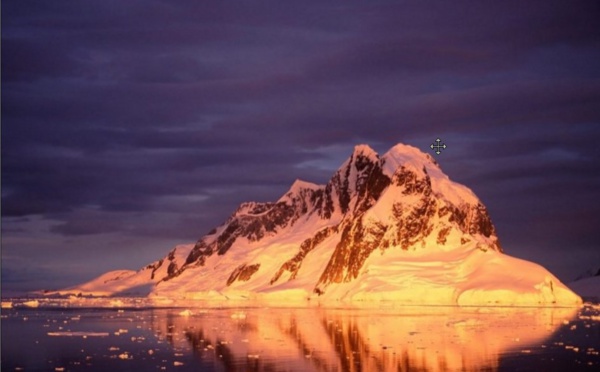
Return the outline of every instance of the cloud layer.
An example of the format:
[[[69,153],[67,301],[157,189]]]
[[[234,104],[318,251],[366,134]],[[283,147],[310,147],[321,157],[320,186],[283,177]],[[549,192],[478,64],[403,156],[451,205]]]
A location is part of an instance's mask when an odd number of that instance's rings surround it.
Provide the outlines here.
[[[135,268],[164,254],[171,244],[195,240],[227,217],[244,200],[276,200],[297,177],[322,184],[349,154],[354,143],[368,143],[381,152],[401,141],[425,149],[440,136],[449,148],[437,158],[448,175],[474,189],[489,208],[508,253],[538,261],[566,280],[600,262],[596,233],[600,212],[600,148],[597,144],[600,125],[600,30],[597,26],[600,8],[596,1],[471,2],[346,2],[335,4],[300,2],[221,3],[149,1],[105,1],[100,3],[19,1],[2,4],[2,229],[3,279],[18,286],[22,266],[35,265],[60,272],[76,264],[75,281],[113,267]]]

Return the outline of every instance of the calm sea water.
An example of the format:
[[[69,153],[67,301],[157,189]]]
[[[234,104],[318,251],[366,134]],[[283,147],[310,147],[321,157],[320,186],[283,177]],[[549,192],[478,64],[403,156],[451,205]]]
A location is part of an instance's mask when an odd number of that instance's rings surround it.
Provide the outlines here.
[[[415,307],[364,309],[283,308],[75,308],[22,308],[2,309],[2,371],[352,371],[514,371],[553,371],[600,370],[600,305],[588,304],[580,309]]]

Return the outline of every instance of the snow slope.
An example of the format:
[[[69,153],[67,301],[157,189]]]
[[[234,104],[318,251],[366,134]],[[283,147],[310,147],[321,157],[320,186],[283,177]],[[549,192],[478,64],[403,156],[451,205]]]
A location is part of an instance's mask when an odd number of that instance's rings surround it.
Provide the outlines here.
[[[313,299],[325,303],[342,301],[353,302],[394,301],[402,303],[423,304],[570,306],[581,303],[581,299],[544,268],[536,264],[511,257],[503,253],[487,210],[471,190],[450,180],[432,157],[411,146],[398,144],[381,157],[367,145],[356,146],[350,157],[334,174],[328,183],[321,186],[298,180],[276,203],[243,203],[227,221],[202,238],[192,247],[178,248],[167,257],[137,272],[113,272],[68,291],[107,295],[136,292],[156,297],[214,300],[235,299],[272,301],[276,303]],[[168,266],[162,263],[176,255]]]
[[[88,282],[72,287],[61,290],[56,292],[62,294],[75,294],[101,296],[146,296],[151,292],[155,284],[169,275],[169,271],[174,272],[182,266],[189,253],[193,247],[193,243],[188,245],[178,245],[164,258],[149,265],[137,271],[129,270],[118,270],[108,272]]]

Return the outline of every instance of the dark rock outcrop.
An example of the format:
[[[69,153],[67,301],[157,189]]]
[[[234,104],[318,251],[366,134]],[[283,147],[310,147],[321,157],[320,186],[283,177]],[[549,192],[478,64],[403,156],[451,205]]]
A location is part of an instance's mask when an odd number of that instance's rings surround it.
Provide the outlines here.
[[[298,253],[294,257],[283,264],[270,281],[270,285],[278,281],[282,274],[287,271],[290,272],[290,281],[296,277],[299,270],[306,255],[315,248],[333,233],[338,230],[334,227],[326,228],[319,231],[311,238],[305,240],[301,245]]]
[[[387,162],[366,145],[356,147],[351,156],[323,187],[296,181],[288,193],[275,203],[243,203],[225,223],[198,241],[183,266],[169,265],[169,278],[175,277],[188,268],[205,265],[206,259],[213,255],[226,255],[233,245],[242,238],[251,243],[276,235],[285,228],[292,227],[300,219],[315,215],[332,223],[316,232],[302,242],[294,256],[283,263],[270,279],[270,284],[276,284],[285,273],[289,273],[288,280],[293,280],[297,275],[307,255],[332,234],[340,234],[339,240],[315,288],[316,293],[323,292],[329,284],[352,281],[358,277],[368,257],[377,249],[384,251],[390,247],[398,247],[405,250],[425,247],[427,241],[445,246],[453,231],[460,236],[461,245],[470,242],[474,236],[479,235],[489,239],[492,249],[501,250],[495,235],[495,229],[483,204],[453,203],[434,193],[431,178],[425,165],[415,167],[413,163],[400,164],[392,173],[383,170]],[[383,220],[369,216],[369,211],[389,188],[397,189],[397,196],[390,202],[387,213],[390,217]],[[240,265],[229,277],[228,284],[252,275],[259,267]],[[426,155],[426,164],[438,165],[430,156]]]
[[[256,264],[250,265],[242,264],[235,269],[231,274],[227,281],[227,286],[230,286],[233,282],[238,281],[248,281],[252,276],[255,273],[259,270],[261,264]]]

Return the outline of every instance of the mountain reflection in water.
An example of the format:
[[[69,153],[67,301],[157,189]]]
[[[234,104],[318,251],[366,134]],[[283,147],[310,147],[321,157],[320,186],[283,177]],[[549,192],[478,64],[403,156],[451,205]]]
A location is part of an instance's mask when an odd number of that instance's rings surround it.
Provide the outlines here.
[[[183,316],[177,311],[152,317],[152,329],[159,338],[167,340],[174,348],[191,351],[197,359],[228,371],[291,370],[314,371],[383,371],[416,370],[440,371],[453,370],[494,370],[498,368],[501,355],[524,350],[533,345],[538,346],[564,323],[576,316],[577,308],[475,308],[415,307],[385,310],[377,309],[281,309],[261,308],[247,309],[193,310],[191,315]]]

